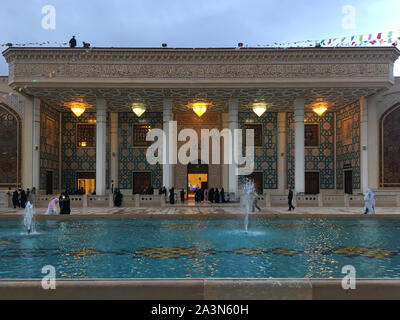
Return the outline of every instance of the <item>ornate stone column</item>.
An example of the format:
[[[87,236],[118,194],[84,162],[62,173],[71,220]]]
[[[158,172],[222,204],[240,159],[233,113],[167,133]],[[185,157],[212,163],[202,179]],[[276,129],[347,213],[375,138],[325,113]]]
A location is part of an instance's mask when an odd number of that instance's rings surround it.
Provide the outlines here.
[[[33,139],[32,162],[32,187],[35,187],[37,191],[39,191],[40,185],[40,99],[35,97],[33,100],[33,130],[32,135]]]
[[[305,193],[305,168],[304,137],[304,109],[305,99],[296,99],[294,103],[295,128],[295,189],[296,193]]]
[[[361,193],[365,193],[369,186],[368,179],[368,138],[368,102],[365,97],[361,97],[359,102],[360,104],[360,176],[360,180]]]
[[[231,145],[232,162],[231,163],[228,170],[229,174],[229,193],[233,195],[236,199],[238,188],[238,177],[236,174],[236,167],[237,165],[234,160],[235,158],[234,152],[241,152],[241,150],[234,150],[234,130],[238,128],[238,99],[230,99],[229,102],[229,130],[230,128],[232,138]]]
[[[164,145],[166,154],[166,158],[167,163],[163,165],[163,185],[168,189],[173,186],[173,166],[170,162],[170,146],[171,142],[170,139],[169,126],[169,122],[173,120],[172,107],[172,99],[163,99],[163,129],[165,133],[166,142]]]
[[[286,174],[286,112],[279,112],[277,122],[277,149],[278,183],[278,190],[280,194],[285,194]]]
[[[97,99],[96,102],[96,195],[105,195],[106,179],[106,101],[103,99]]]
[[[110,115],[110,171],[110,190],[111,188],[111,181],[114,181],[114,188],[118,188],[118,161],[119,157],[118,150],[119,141],[118,136],[118,112],[111,112]]]

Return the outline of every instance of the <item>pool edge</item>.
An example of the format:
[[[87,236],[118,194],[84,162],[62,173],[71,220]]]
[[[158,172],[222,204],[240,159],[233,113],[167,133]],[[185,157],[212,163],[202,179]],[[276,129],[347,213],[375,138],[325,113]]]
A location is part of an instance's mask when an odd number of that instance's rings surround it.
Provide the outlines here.
[[[400,279],[387,278],[381,279],[356,279],[356,289],[344,290],[341,285],[342,279],[315,279],[302,278],[280,279],[227,278],[159,279],[146,279],[117,279],[57,280],[55,290],[44,290],[41,285],[41,280],[33,279],[14,279],[0,280],[0,300],[330,300],[334,299],[345,300],[400,300]]]

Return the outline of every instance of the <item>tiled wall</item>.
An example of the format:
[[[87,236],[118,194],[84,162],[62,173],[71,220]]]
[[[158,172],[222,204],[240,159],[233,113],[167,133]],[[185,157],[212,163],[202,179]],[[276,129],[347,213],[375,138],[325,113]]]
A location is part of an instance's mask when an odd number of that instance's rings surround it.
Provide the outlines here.
[[[96,113],[85,112],[78,118],[71,112],[63,112],[62,117],[62,189],[76,189],[76,172],[88,172],[96,170],[96,148],[87,148],[77,147],[76,140],[76,125],[79,123],[89,123],[96,120]],[[109,188],[109,149],[109,117],[107,113],[107,126],[106,130],[107,134],[106,139],[106,188]]]
[[[40,113],[40,189],[45,191],[47,186],[46,175],[47,171],[53,171],[53,190],[59,189],[59,165],[60,167],[59,158],[59,150],[60,122],[60,113],[51,107],[41,102]],[[50,139],[51,133],[53,133],[54,137]]]
[[[139,118],[133,112],[129,112],[125,113],[119,113],[118,118],[119,152],[119,168],[118,172],[119,176],[119,188],[124,189],[132,189],[132,172],[137,171],[151,171],[152,185],[155,188],[160,188],[162,185],[162,165],[158,164],[154,165],[149,164],[146,159],[146,153],[147,147],[133,147],[132,141],[133,131],[133,124],[149,124],[154,128],[162,128],[162,113],[146,112]]]
[[[343,189],[344,187],[343,174],[344,176],[343,170],[344,166],[352,169],[353,189],[360,189],[360,109],[359,102],[355,102],[338,110],[336,121],[337,129],[336,133],[337,137],[336,150],[337,153],[336,160],[337,167],[336,172],[337,176],[336,189]],[[343,120],[347,119],[352,117],[352,143],[348,144],[343,144]]]
[[[315,123],[319,124],[320,132],[320,143],[319,147],[305,147],[305,171],[319,171],[320,175],[320,189],[334,189],[334,113],[330,112],[327,112],[320,116],[313,112],[306,112],[304,116],[305,123]],[[294,177],[295,173],[294,166],[294,113],[287,113],[287,187],[290,186],[294,189]]]
[[[255,171],[263,171],[264,189],[277,189],[278,185],[277,168],[277,113],[271,112],[266,112],[260,117],[253,113],[239,113],[239,128],[243,129],[246,123],[262,124],[263,136],[263,147],[255,147]],[[239,185],[243,182],[244,178],[243,176],[239,176]],[[243,141],[245,139],[243,135]]]

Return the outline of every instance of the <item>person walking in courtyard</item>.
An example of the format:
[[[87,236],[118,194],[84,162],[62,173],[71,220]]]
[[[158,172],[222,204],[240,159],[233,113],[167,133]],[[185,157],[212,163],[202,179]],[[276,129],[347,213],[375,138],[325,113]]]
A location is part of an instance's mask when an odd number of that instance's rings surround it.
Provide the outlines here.
[[[367,189],[367,191],[364,197],[365,204],[364,209],[364,214],[375,214],[375,196],[372,190],[371,189]]]
[[[293,208],[294,211],[295,207],[292,204],[293,196],[293,192],[290,186],[289,188],[288,199],[289,210],[290,212]]]
[[[169,191],[170,195],[169,193],[169,200],[170,204],[174,204],[175,202],[174,196],[175,198],[174,191],[174,187],[172,187]]]
[[[258,205],[258,194],[255,192],[253,192],[253,199],[252,208],[252,212],[255,212],[255,208],[257,208],[260,212],[261,210],[261,209]]]
[[[180,195],[181,203],[184,204],[185,196],[185,191],[182,189],[181,188]]]

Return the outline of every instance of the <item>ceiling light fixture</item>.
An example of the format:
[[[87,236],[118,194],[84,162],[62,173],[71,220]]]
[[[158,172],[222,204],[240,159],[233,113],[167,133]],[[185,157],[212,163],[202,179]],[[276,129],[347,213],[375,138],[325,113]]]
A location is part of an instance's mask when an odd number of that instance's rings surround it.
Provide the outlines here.
[[[139,118],[146,110],[146,109],[143,103],[137,102],[133,103],[132,104],[132,110]]]
[[[314,104],[313,108],[314,109],[312,110],[320,116],[322,116],[327,109],[327,104],[323,102],[318,103]]]
[[[85,108],[84,103],[76,102],[75,102],[71,104],[71,111],[77,116],[75,117],[79,117],[85,112]]]

